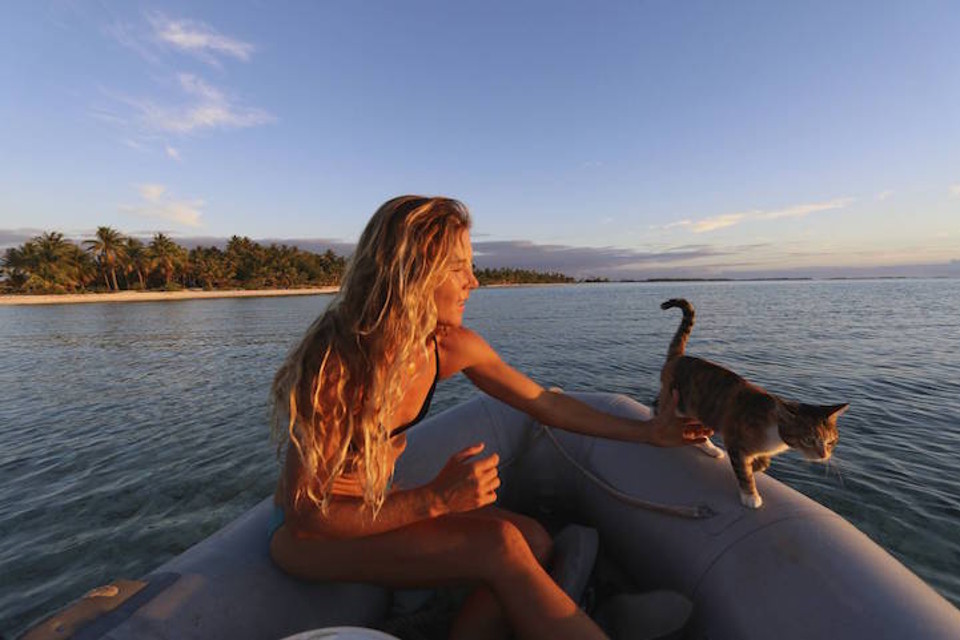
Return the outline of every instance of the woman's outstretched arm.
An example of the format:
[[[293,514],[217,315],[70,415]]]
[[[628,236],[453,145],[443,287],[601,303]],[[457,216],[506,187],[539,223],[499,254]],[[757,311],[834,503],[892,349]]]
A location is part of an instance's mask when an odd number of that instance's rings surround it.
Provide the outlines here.
[[[652,420],[630,419],[602,412],[572,397],[547,390],[503,361],[495,351],[477,334],[462,326],[446,332],[443,338],[444,352],[451,368],[459,368],[482,391],[530,415],[544,424],[582,434],[620,440],[645,443],[660,446],[676,446],[702,442],[713,432],[694,420],[677,417],[674,412],[676,399]]]

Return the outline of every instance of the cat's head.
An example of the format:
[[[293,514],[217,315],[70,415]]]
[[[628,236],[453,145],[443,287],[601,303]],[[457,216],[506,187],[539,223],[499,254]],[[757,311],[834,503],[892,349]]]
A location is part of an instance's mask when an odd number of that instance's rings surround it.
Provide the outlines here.
[[[789,407],[787,411],[781,412],[780,431],[783,441],[793,448],[800,451],[810,460],[823,461],[828,460],[838,439],[836,420],[848,409],[849,403],[834,405],[820,405],[796,404]]]

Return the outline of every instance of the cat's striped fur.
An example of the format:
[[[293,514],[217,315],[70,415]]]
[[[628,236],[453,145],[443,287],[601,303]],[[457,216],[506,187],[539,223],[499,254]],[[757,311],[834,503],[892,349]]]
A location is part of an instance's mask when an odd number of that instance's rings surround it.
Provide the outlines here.
[[[678,394],[677,413],[695,418],[721,435],[739,484],[741,501],[746,507],[759,508],[763,501],[757,492],[754,473],[766,470],[770,466],[771,457],[791,447],[803,452],[809,459],[824,461],[829,458],[837,441],[836,419],[848,408],[847,404],[821,406],[805,404],[780,398],[721,366],[702,359],[684,355],[687,341],[694,325],[695,315],[692,305],[684,299],[670,299],[660,306],[664,310],[678,306],[683,312],[683,319],[668,348],[666,363],[661,372],[661,388],[658,405],[667,406],[665,401],[675,390]],[[700,448],[714,457],[723,458],[723,452],[709,441]]]

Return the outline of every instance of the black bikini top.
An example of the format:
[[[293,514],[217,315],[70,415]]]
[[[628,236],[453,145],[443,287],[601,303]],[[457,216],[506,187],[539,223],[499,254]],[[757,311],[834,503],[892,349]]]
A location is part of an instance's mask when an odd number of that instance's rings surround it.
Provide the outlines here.
[[[439,379],[440,367],[438,346],[436,336],[433,337],[436,368],[434,379],[432,384],[421,408],[416,417],[411,421],[399,427],[390,433],[390,438],[394,437],[416,425],[426,417]]]

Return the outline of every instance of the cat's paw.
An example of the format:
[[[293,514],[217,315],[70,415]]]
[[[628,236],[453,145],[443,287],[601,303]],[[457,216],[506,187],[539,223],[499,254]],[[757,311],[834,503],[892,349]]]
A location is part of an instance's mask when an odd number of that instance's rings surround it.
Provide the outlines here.
[[[699,449],[708,455],[716,459],[721,460],[725,457],[725,452],[708,440],[708,441],[696,445]]]
[[[740,495],[742,506],[753,509],[759,509],[762,505],[763,502],[761,497],[758,493],[750,494],[741,493]]]

